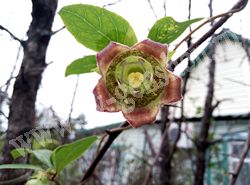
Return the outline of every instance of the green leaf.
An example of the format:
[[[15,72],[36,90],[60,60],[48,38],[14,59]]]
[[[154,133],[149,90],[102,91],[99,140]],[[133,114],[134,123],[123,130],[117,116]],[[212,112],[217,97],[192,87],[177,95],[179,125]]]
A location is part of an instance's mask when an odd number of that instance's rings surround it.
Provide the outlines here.
[[[77,74],[81,74],[93,72],[93,71],[97,66],[96,62],[96,58],[95,55],[91,55],[89,56],[85,56],[85,57],[74,60],[72,63],[68,65],[66,69],[65,74],[66,77],[70,75]]]
[[[99,74],[100,74],[100,71],[98,67],[94,68],[90,71],[92,72],[95,72]]]
[[[177,51],[168,51],[167,61],[169,61],[175,53]]]
[[[148,33],[148,38],[157,42],[170,44],[172,42],[180,36],[191,24],[199,21],[203,19],[204,18],[198,18],[182,22],[178,22],[176,21],[171,17],[165,17],[163,18],[158,20],[153,26],[150,30],[149,35]]]
[[[37,179],[31,179],[27,181],[25,185],[45,185],[48,183],[43,183],[41,180]]]
[[[51,163],[50,159],[52,152],[51,150],[43,149],[39,149],[37,150],[33,150],[32,153],[37,159],[48,167],[53,167],[52,163]]]
[[[56,169],[57,173],[58,173],[62,170],[69,164],[78,159],[91,145],[96,141],[98,137],[96,136],[90,136],[76,141],[72,143],[59,146],[59,147],[54,150],[51,156],[51,160],[53,165]]]
[[[13,149],[11,152],[12,157],[15,159],[20,158],[18,157],[23,157],[29,153],[30,153],[33,151],[27,148],[16,148],[18,149]]]
[[[0,165],[0,169],[24,169],[39,170],[43,170],[41,167],[29,164],[3,164],[5,165]]]
[[[51,154],[52,152],[51,150],[43,149],[33,150],[26,148],[18,148],[13,150],[12,149],[11,154],[14,159],[20,158],[18,157],[23,157],[28,154],[31,154],[41,162],[47,166],[50,167],[52,167],[52,165],[50,161]]]
[[[122,17],[118,15],[103,8],[98,7],[90,5],[80,4],[74,4],[76,5],[71,5],[63,7],[59,12],[59,13],[66,27],[72,34],[76,39],[76,40],[82,44],[86,47],[91,49],[95,51],[99,51],[106,47],[110,41],[120,42],[119,43],[130,46],[134,45],[137,41],[136,36],[132,28],[128,22]]]

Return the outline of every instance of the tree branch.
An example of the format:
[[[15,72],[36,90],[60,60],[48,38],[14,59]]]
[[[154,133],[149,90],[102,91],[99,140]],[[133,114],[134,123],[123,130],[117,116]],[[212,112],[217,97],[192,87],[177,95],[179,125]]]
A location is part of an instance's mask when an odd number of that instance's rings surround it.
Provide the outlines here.
[[[51,35],[51,36],[54,35],[63,30],[67,27],[65,26],[63,26],[63,27],[57,30],[52,32]]]
[[[103,5],[103,8],[110,6],[116,5],[117,4],[121,2],[123,0],[117,0],[117,1]]]
[[[223,25],[233,14],[227,14],[223,17],[212,26],[210,30],[205,33],[202,37],[193,44],[179,57],[174,61],[170,61],[168,67],[169,70],[174,71],[175,67],[179,64],[185,59],[198,47],[211,36],[215,33],[215,31]],[[233,7],[230,11],[235,13],[240,11],[243,9],[244,9],[248,2],[248,0],[239,0]]]
[[[152,174],[153,167],[156,166],[156,165],[161,154],[162,149],[164,145],[164,141],[168,139],[168,128],[165,128],[164,133],[163,132],[161,143],[160,148],[156,156],[155,157],[150,169],[148,170],[144,180],[143,185],[147,185],[151,182],[150,181]]]
[[[211,50],[209,54],[210,61],[209,68],[209,76],[208,87],[205,101],[204,110],[203,116],[201,122],[201,127],[200,132],[197,139],[197,156],[196,165],[195,178],[194,185],[203,185],[204,183],[204,175],[206,167],[206,152],[208,148],[207,142],[211,123],[211,119],[213,111],[213,104],[212,104],[214,96],[214,88],[215,76],[216,62],[214,56],[215,51],[215,47],[216,47],[212,40],[211,41],[211,45],[210,43]]]
[[[155,11],[151,2],[151,0],[147,0],[148,4],[149,4],[150,8],[152,11],[156,19],[157,19],[157,15]]]
[[[79,185],[85,185],[87,181],[91,176],[93,174],[96,167],[103,157],[106,152],[109,148],[115,139],[119,136],[122,131],[123,130],[117,130],[119,131],[108,132],[109,136],[107,140],[99,152],[94,160],[91,164],[87,171],[84,175]],[[127,127],[129,126],[128,122],[124,122],[120,127],[120,128]]]
[[[236,181],[238,177],[242,167],[244,163],[244,161],[246,157],[250,147],[250,126],[248,129],[248,136],[246,141],[242,152],[240,156],[240,160],[236,167],[234,172],[231,174],[230,181],[230,185],[235,185]]]
[[[22,46],[24,43],[24,41],[15,36],[13,33],[6,28],[1,25],[0,24],[0,29],[7,32],[12,38],[12,39],[18,41]]]
[[[157,155],[156,154],[156,152],[153,144],[152,139],[148,132],[146,128],[144,128],[143,132],[144,130],[144,134],[149,145],[149,147],[153,156]]]

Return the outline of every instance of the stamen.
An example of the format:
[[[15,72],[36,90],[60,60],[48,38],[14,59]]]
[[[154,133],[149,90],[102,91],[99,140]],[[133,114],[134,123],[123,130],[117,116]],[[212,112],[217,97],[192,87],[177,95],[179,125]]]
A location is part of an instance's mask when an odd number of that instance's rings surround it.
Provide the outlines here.
[[[133,88],[139,88],[144,80],[144,75],[142,73],[138,72],[133,72],[128,75],[128,79],[129,85]]]

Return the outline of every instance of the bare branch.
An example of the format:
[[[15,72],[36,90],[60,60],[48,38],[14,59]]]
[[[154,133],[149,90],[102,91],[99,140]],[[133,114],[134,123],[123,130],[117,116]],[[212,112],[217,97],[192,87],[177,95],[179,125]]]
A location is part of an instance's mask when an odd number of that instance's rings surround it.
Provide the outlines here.
[[[96,167],[103,157],[106,152],[109,148],[115,139],[119,136],[122,131],[122,130],[119,131],[111,132],[107,140],[103,146],[100,151],[97,155],[94,160],[91,164],[87,171],[84,175],[79,185],[85,185],[88,180],[92,175],[93,174]],[[120,128],[129,126],[128,122],[124,122],[120,127]]]
[[[147,0],[148,4],[149,4],[150,8],[152,11],[156,19],[157,19],[157,15],[155,11],[151,2],[151,0]]]
[[[242,167],[244,163],[244,161],[250,148],[250,126],[248,129],[248,136],[246,141],[244,147],[240,156],[240,160],[236,167],[234,172],[231,174],[230,181],[230,185],[235,185],[236,181],[238,177]]]
[[[105,5],[103,5],[103,8],[110,6],[116,5],[117,4],[121,2],[123,0],[118,0],[112,3],[109,3]]]
[[[156,154],[155,148],[154,148],[151,136],[149,134],[146,128],[144,126],[144,130],[143,130],[147,141],[149,145],[149,147],[153,156],[157,155]]]
[[[76,95],[76,94],[78,87],[79,79],[79,75],[77,75],[77,78],[74,91],[73,94],[72,101],[71,102],[70,109],[68,117],[68,124],[71,124],[71,116],[73,111],[73,107]]]
[[[215,33],[215,31],[221,27],[232,15],[233,14],[227,14],[223,17],[213,25],[209,31],[208,31],[199,39],[193,44],[181,55],[174,61],[170,61],[168,67],[169,70],[174,71],[175,67],[179,64],[185,59],[198,47],[211,36]],[[243,9],[244,9],[248,2],[248,0],[239,0],[233,7],[230,11],[232,11],[235,13],[240,11]]]
[[[63,26],[63,27],[57,30],[52,32],[51,35],[54,35],[63,30],[67,27],[65,26]]]
[[[166,0],[164,0],[163,8],[164,10],[164,18],[167,14],[167,10],[166,7],[167,5]]]
[[[168,140],[168,129],[165,129],[164,134],[163,132],[161,143],[160,148],[156,156],[155,157],[150,169],[148,170],[144,180],[143,185],[147,185],[151,182],[150,181],[152,174],[153,167],[156,166],[157,162],[158,162],[158,158],[160,157],[162,149],[164,145],[164,142],[167,138]]]
[[[8,117],[5,113],[0,110],[0,115],[4,116],[4,118],[8,119]]]
[[[131,126],[129,125],[125,127],[123,127],[115,128],[110,130],[106,130],[107,134],[109,135],[116,132],[120,132],[131,128]]]
[[[250,86],[250,84],[240,81],[234,79],[228,78],[224,78],[224,79],[229,81],[235,83],[245,86]]]
[[[12,39],[18,41],[22,46],[24,42],[24,41],[15,36],[13,33],[6,28],[1,25],[0,24],[0,29],[7,32],[12,38]]]
[[[204,176],[206,167],[206,152],[209,146],[207,143],[210,127],[211,123],[211,119],[213,111],[213,104],[212,104],[214,97],[214,88],[215,76],[216,62],[214,57],[215,49],[215,45],[211,40],[211,50],[209,54],[210,61],[209,68],[209,73],[208,86],[204,107],[204,111],[201,122],[201,127],[200,132],[197,139],[197,155],[195,177],[194,185],[199,185],[203,184],[204,180]]]
[[[193,30],[178,43],[173,50],[174,51],[176,51],[182,43],[183,43],[191,37],[191,35],[192,35],[201,28],[208,23],[210,23],[211,26],[215,20],[216,19],[221,18],[219,17],[223,17],[229,15],[231,15],[229,16],[234,15],[232,14],[239,11],[237,10],[230,10],[230,11],[211,17],[202,23]]]
[[[226,101],[232,101],[232,99],[228,98],[224,98],[226,99],[218,100],[217,101],[212,107],[213,111],[214,110],[222,103]]]

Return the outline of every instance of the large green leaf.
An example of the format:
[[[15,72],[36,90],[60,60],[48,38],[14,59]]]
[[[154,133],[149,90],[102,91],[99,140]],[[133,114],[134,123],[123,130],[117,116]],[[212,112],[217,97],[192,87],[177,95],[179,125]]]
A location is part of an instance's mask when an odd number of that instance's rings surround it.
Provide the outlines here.
[[[93,71],[97,66],[96,62],[96,58],[95,55],[91,55],[89,56],[85,56],[85,57],[74,60],[71,64],[68,65],[65,72],[65,76],[68,76],[74,74],[81,74],[86,73],[93,72]]]
[[[69,164],[79,158],[92,144],[96,141],[98,137],[96,136],[90,136],[76,141],[72,143],[59,146],[59,147],[54,150],[51,156],[51,160],[53,165],[55,168],[57,173],[58,173],[62,170]]]
[[[0,165],[0,169],[26,169],[39,170],[43,170],[41,167],[29,164],[3,164],[5,165]]]
[[[35,159],[36,157],[37,159],[48,167],[52,167],[52,165],[50,159],[52,151],[51,150],[43,149],[33,150],[26,148],[18,148],[11,151],[11,153],[13,158],[16,159],[20,157],[22,157],[28,154],[30,154],[34,155]]]
[[[118,15],[103,8],[98,7],[90,5],[80,4],[74,4],[76,5],[71,5],[63,7],[59,12],[59,14],[68,30],[69,30],[76,39],[78,41],[86,47],[91,49],[95,51],[100,51],[108,45],[110,41],[114,41],[126,45],[131,46],[137,42],[136,36],[131,26],[125,19]]]
[[[168,44],[172,42],[180,36],[191,24],[199,21],[203,19],[204,18],[198,18],[182,22],[178,22],[176,21],[171,17],[165,17],[163,18],[158,20],[153,26],[150,30],[149,35],[148,33],[148,38],[157,42],[164,43],[164,44],[167,43]]]

